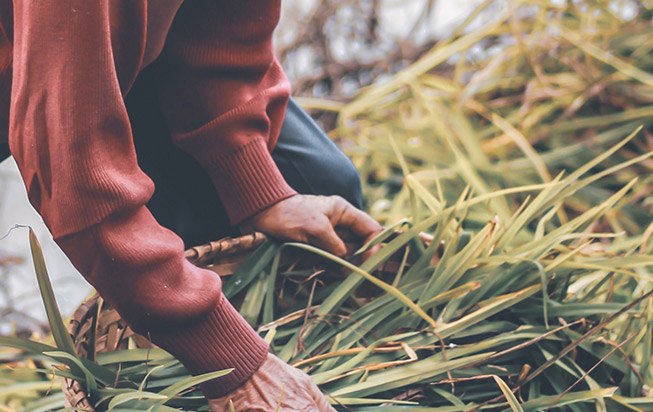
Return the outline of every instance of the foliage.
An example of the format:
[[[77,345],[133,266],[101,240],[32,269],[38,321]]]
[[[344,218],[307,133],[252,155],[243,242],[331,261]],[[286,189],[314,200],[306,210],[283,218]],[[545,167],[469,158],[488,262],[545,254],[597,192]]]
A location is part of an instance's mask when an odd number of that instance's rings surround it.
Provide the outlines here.
[[[653,111],[652,5],[632,2],[620,9],[605,1],[552,2],[514,1],[490,23],[470,29],[474,16],[448,41],[439,44],[397,75],[367,88],[348,104],[310,100],[315,109],[338,111],[338,124],[333,136],[346,143],[364,179],[372,212],[390,228],[376,239],[385,246],[366,261],[344,261],[307,245],[266,242],[225,285],[225,294],[242,304],[241,313],[262,332],[279,357],[307,371],[336,405],[353,410],[373,410],[462,411],[482,409],[524,411],[555,409],[576,411],[653,410],[653,243],[651,122]],[[38,255],[38,244],[32,239],[39,279],[51,316],[55,346],[3,337],[0,342],[32,356],[10,354],[23,363],[21,383],[0,388],[0,398],[9,404],[31,392],[45,393],[51,384],[47,375],[74,376],[88,387],[98,403],[136,410],[171,407],[203,411],[207,406],[197,391],[186,388],[194,383],[177,361],[160,350],[130,350],[98,356],[98,365],[72,357]],[[330,260],[343,271],[284,266],[280,257],[298,249]],[[62,407],[62,396],[54,391],[22,409],[36,411]],[[390,259],[402,261],[392,276],[374,271]],[[434,238],[425,248],[419,232],[428,232]]]

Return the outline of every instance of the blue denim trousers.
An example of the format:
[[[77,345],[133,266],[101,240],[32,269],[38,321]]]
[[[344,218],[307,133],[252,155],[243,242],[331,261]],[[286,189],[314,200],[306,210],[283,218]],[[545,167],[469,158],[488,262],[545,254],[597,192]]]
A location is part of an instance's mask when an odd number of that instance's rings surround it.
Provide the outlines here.
[[[147,206],[159,223],[178,234],[188,247],[204,243],[224,237],[238,235],[238,230],[232,226],[210,179],[197,162],[172,143],[162,115],[157,104],[157,97],[148,74],[144,71],[127,97],[126,104],[130,117],[139,164],[155,183],[155,193]],[[301,194],[331,195],[341,196],[360,209],[363,205],[360,177],[351,162],[308,115],[291,98],[277,145],[271,155],[288,184]]]

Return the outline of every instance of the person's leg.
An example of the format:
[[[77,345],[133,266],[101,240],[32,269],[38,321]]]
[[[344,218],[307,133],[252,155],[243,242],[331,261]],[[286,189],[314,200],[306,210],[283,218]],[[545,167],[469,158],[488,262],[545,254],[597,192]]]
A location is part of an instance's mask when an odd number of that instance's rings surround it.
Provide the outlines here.
[[[272,154],[274,160],[287,182],[298,192],[304,194],[329,195],[339,195],[347,200],[359,209],[363,208],[363,199],[360,176],[350,160],[329,138],[315,122],[292,98],[288,106],[284,123],[276,146]]]
[[[183,239],[186,248],[228,236],[238,236],[238,230],[231,225],[210,179],[197,162],[172,143],[147,71],[140,75],[126,100],[140,167],[153,179],[156,189],[148,207],[159,223],[173,231]],[[284,177],[294,189],[303,194],[340,195],[358,207],[362,207],[362,196],[359,176],[350,161],[299,106],[291,101],[273,157]]]

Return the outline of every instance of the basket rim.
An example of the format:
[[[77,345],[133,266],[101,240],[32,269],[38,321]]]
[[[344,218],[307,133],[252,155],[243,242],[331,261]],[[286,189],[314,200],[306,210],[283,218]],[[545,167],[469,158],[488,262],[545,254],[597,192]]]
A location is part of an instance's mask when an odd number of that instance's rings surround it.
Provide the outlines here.
[[[255,232],[237,237],[227,237],[189,248],[184,252],[187,260],[198,266],[212,265],[221,259],[240,257],[256,249],[268,239],[266,235],[259,232]],[[63,378],[62,388],[67,402],[73,407],[83,411],[95,412],[83,386],[79,382],[69,378]],[[68,330],[74,341],[83,325],[83,320],[91,310],[102,310],[103,300],[99,294],[95,293],[82,302],[73,315],[68,326]],[[420,233],[419,238],[426,247],[433,241],[433,237],[424,233]],[[396,270],[395,265],[400,263],[388,261],[376,270]],[[75,346],[76,351],[80,350]]]
[[[236,237],[226,237],[200,245],[194,246],[185,250],[184,255],[189,262],[199,266],[219,260],[251,252],[267,240],[266,235],[257,232]],[[65,377],[62,380],[62,389],[66,402],[66,406],[72,407],[76,410],[91,412],[96,412],[85,389],[81,383],[71,378]],[[91,311],[100,311],[103,301],[100,295],[96,291],[78,306],[71,318],[67,328],[74,342],[84,324],[84,320]],[[80,349],[75,345],[76,353],[80,356]]]

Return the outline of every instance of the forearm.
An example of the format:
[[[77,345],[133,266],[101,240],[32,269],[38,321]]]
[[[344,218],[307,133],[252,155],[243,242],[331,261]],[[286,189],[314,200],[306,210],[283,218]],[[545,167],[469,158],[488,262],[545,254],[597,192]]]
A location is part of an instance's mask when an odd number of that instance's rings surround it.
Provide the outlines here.
[[[284,117],[290,90],[289,84],[274,54],[272,36],[279,17],[280,0],[260,0],[222,1],[199,0],[183,4],[171,28],[166,46],[157,65],[157,86],[163,108],[175,142],[198,161],[212,179],[231,220],[235,224],[271,205],[295,194],[282,177],[270,154],[276,142]]]
[[[195,374],[234,366],[237,371],[206,387],[208,396],[217,396],[233,388],[253,373],[263,360],[267,346],[221,296],[220,279],[212,272],[194,267],[184,259],[182,241],[173,233],[159,225],[145,207],[154,190],[153,182],[139,168],[123,97],[140,70],[141,58],[146,48],[146,28],[133,24],[147,21],[145,1],[39,1],[15,2],[14,69],[12,91],[9,143],[25,183],[31,203],[40,214],[56,240],[82,274],[139,331],[174,354]],[[132,37],[133,50],[113,41]]]
[[[183,257],[183,244],[175,234],[157,224],[144,206],[133,210],[114,215],[85,231],[58,239],[58,243],[76,266],[105,298],[136,331],[176,356],[194,374],[198,374],[230,368],[236,369],[230,374],[204,385],[203,389],[208,397],[218,397],[241,385],[262,363],[268,351],[267,344],[260,338],[221,294],[220,279],[214,272],[195,267]]]

